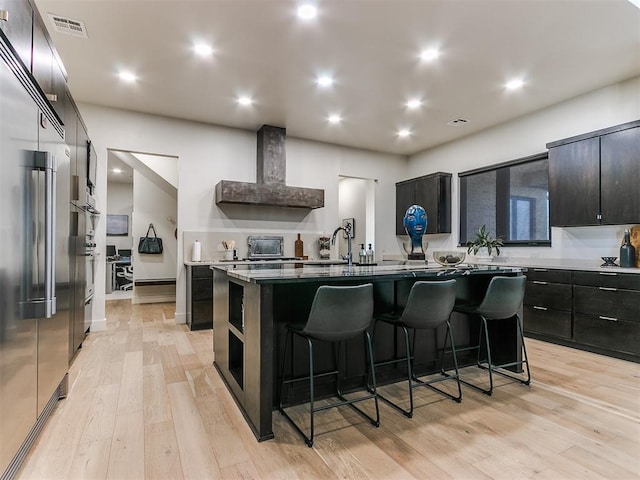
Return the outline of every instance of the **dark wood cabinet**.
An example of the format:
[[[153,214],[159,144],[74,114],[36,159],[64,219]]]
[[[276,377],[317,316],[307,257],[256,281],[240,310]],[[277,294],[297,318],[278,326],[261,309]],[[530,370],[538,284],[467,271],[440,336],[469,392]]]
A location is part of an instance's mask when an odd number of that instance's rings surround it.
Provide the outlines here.
[[[51,85],[51,91],[47,93],[47,98],[60,119],[64,122],[66,104],[65,100],[66,90],[66,78],[61,65],[57,60],[57,58],[54,54],[52,66]]]
[[[601,196],[601,223],[610,225],[640,223],[640,126],[602,136],[600,140]]]
[[[575,226],[628,224],[640,222],[640,190],[637,186],[640,182],[640,120],[547,144],[549,151],[549,186],[550,222],[552,226]]]
[[[38,22],[34,20],[33,27],[33,45],[32,74],[45,95],[51,93],[52,89],[52,68],[54,57],[43,26]]]
[[[196,266],[188,266],[187,289],[187,323],[191,330],[209,329],[213,328],[213,272],[208,265]]]
[[[549,150],[549,187],[550,209],[550,225],[555,226],[588,225],[599,225],[600,193],[600,179],[599,138],[592,138],[555,147]]]
[[[71,178],[70,201],[76,205],[80,201],[80,187],[80,182],[77,173],[77,135],[78,115],[74,107],[73,101],[69,94],[65,92],[65,115],[64,120],[65,142],[69,148],[70,156],[70,172]]]
[[[32,34],[33,12],[29,2],[24,0],[0,0],[0,10],[6,11],[7,21],[0,20],[0,29],[8,39],[29,72],[31,68],[32,50]]]
[[[64,104],[65,142],[69,148],[70,154],[71,194],[70,201],[83,209],[86,205],[86,192],[88,169],[88,161],[89,137],[85,126],[74,102],[69,93],[65,91]]]
[[[631,322],[619,320],[615,321],[603,316],[598,316],[576,313],[574,327],[574,341],[584,345],[637,356],[640,355],[640,324],[635,322]]]
[[[451,233],[451,173],[436,173],[396,183],[396,235],[407,235],[402,222],[407,208],[414,204],[422,206],[427,214],[427,225],[426,234]]]
[[[534,333],[567,339],[571,339],[572,333],[572,317],[571,313],[572,305],[571,271],[553,270],[535,268],[529,270],[526,274],[527,278],[523,310],[523,324],[525,332]]]
[[[528,336],[638,362],[640,362],[640,274],[621,273],[613,271],[577,271],[531,268],[526,272],[527,280],[523,311],[523,321],[525,332]]]

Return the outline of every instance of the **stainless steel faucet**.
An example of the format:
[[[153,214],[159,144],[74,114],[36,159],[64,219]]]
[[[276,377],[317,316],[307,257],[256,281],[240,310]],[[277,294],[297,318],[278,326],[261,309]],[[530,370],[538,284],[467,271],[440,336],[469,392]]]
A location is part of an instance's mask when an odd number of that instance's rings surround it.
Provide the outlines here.
[[[335,245],[335,242],[337,234],[340,230],[344,231],[347,237],[347,246],[348,250],[347,255],[343,256],[343,260],[344,259],[348,261],[348,266],[352,267],[353,263],[352,246],[352,238],[353,240],[351,223],[347,223],[344,227],[338,227],[333,233],[331,241],[332,245]]]

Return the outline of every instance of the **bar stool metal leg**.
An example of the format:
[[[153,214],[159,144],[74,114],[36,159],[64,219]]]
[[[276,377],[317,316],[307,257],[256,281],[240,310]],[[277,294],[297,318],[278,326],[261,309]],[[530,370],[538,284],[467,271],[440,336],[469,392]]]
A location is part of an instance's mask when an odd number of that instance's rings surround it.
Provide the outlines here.
[[[409,395],[409,409],[404,409],[384,395],[378,392],[378,397],[390,406],[409,418],[412,418],[414,410],[414,404],[413,389],[420,387],[425,386],[459,403],[461,402],[462,394],[455,348],[451,331],[450,323],[447,320],[447,333],[441,359],[441,378],[436,378],[426,381],[419,379],[414,372],[415,348],[411,349],[410,346],[408,329],[404,326],[400,325],[404,334],[405,346],[405,358],[396,359],[389,361],[377,363],[378,366],[402,362],[407,362],[407,379]],[[444,356],[446,349],[447,338],[451,342],[452,348],[451,352],[454,357],[454,361],[455,375],[447,374],[444,370]],[[457,384],[458,392],[457,396],[433,385],[436,383],[450,379],[456,380]],[[416,333],[414,328],[414,342]]]
[[[307,341],[309,356],[309,377],[293,378],[293,362],[291,362],[292,375],[290,379],[286,379],[284,375],[286,364],[286,354],[289,340],[285,340],[285,353],[283,361],[282,378],[280,392],[279,411],[293,426],[303,438],[308,447],[313,447],[315,428],[315,413],[338,406],[347,405],[370,422],[374,427],[379,427],[380,421],[378,398],[376,388],[371,339],[369,333],[365,332],[369,367],[371,371],[373,393],[353,399],[347,399],[341,391],[340,378],[340,346],[342,342],[338,342],[336,370],[319,374],[314,374],[313,342],[310,337],[299,335]],[[307,379],[309,380],[309,401],[310,433],[308,437],[289,414],[284,410],[283,391],[284,384],[288,384]],[[319,407],[315,406],[314,380],[317,376],[336,375],[336,395],[341,401]],[[367,399],[373,399],[375,403],[376,417],[372,417],[353,404]],[[287,339],[291,338],[291,346],[293,350],[293,336],[288,333]]]

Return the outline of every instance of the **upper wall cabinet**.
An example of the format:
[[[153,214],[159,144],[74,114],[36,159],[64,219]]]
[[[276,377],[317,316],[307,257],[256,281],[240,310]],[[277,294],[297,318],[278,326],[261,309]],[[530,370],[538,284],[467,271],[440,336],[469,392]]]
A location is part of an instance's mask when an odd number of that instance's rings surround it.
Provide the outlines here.
[[[627,224],[640,222],[640,127],[637,127],[605,135],[600,138],[601,168],[601,224]]]
[[[396,183],[396,235],[407,235],[402,222],[407,208],[414,204],[420,205],[425,209],[427,216],[427,227],[426,234],[445,233],[451,233],[451,173],[438,172],[428,175]]]
[[[31,67],[32,43],[32,19],[33,13],[29,2],[24,0],[0,0],[0,29],[8,39],[22,61],[27,68]]]
[[[61,121],[64,121],[64,113],[66,79],[61,65],[49,40],[44,26],[39,19],[34,19],[33,28],[33,50],[32,73],[46,97]]]
[[[64,94],[66,86],[66,75],[61,62],[55,51],[47,34],[43,21],[37,11],[33,10],[28,0],[0,0],[0,29],[7,38],[28,71],[33,75],[44,95],[61,121],[64,122]]]
[[[551,226],[578,226],[627,224],[640,222],[640,140],[640,121],[637,121],[546,144],[549,151],[549,188],[550,220]]]

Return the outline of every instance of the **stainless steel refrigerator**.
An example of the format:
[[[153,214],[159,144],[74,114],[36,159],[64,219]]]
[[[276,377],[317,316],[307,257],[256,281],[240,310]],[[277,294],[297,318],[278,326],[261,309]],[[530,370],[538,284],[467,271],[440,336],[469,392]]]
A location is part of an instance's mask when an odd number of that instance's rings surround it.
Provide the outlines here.
[[[70,292],[69,243],[69,150],[64,142],[62,125],[11,49],[0,39],[0,478],[11,477],[34,437],[59,398],[65,394],[68,359]]]

